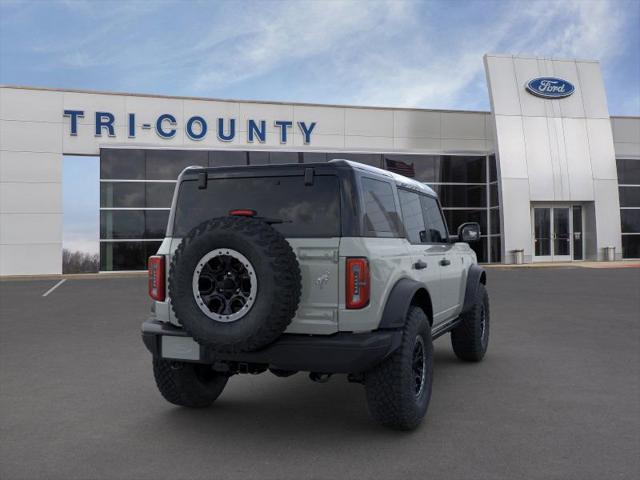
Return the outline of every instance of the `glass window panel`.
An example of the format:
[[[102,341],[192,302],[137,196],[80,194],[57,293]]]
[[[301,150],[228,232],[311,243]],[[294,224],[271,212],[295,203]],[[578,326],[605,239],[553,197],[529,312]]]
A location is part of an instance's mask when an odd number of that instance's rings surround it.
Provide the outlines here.
[[[100,242],[100,270],[105,271],[130,270],[146,270],[148,257],[155,254],[159,248],[161,242]]]
[[[496,156],[494,155],[490,155],[489,158],[489,178],[490,182],[497,181],[497,169]]]
[[[436,182],[451,183],[486,183],[486,158],[483,156],[442,156],[439,164],[436,168]]]
[[[269,152],[257,151],[248,151],[249,165],[265,165],[269,164]]]
[[[209,151],[209,167],[228,166],[239,166],[248,165],[248,157],[247,152],[243,151]]]
[[[273,151],[269,153],[269,163],[272,164],[300,163],[299,159],[301,155],[296,152],[285,152]]]
[[[100,213],[100,239],[117,239],[121,238],[128,239],[134,239],[143,238],[145,230],[145,224],[144,211],[140,210],[102,210]]]
[[[622,235],[622,252],[623,258],[640,258],[640,235]]]
[[[449,241],[448,234],[444,221],[437,202],[434,198],[424,195],[420,195],[421,202],[426,225],[426,236],[425,241],[428,243],[445,243]]]
[[[208,152],[204,151],[189,151],[167,150],[146,150],[146,178],[152,180],[176,180],[180,173],[188,166],[199,166],[204,167],[208,166]]]
[[[324,162],[328,161],[327,154],[322,152],[302,152],[302,155],[303,163],[307,163]]]
[[[631,210],[620,210],[621,215],[622,233],[640,233],[640,209],[635,209]]]
[[[491,257],[490,261],[495,263],[501,262],[501,239],[500,235],[495,237],[490,237],[490,241]]]
[[[490,212],[490,221],[491,225],[490,226],[491,230],[488,234],[497,234],[501,233],[500,214],[500,210],[498,209],[491,209]]]
[[[458,227],[463,223],[470,222],[475,222],[480,224],[481,232],[484,236],[487,232],[487,210],[445,210],[443,212],[450,232],[457,232]]]
[[[582,210],[582,206],[577,205],[572,207],[573,239],[573,260],[583,260],[583,240],[584,242],[583,233]]]
[[[452,207],[486,208],[486,191],[487,187],[483,185],[430,185],[438,195],[443,208]]]
[[[145,205],[145,184],[141,182],[100,182],[100,206],[104,208],[143,208]]]
[[[416,193],[401,189],[398,190],[400,200],[403,222],[409,241],[414,244],[423,243],[426,239],[426,231],[424,218],[422,210],[422,205],[420,201],[420,196]]]
[[[498,206],[499,204],[499,200],[498,185],[499,184],[495,183],[489,186],[490,190],[490,206]]]
[[[346,153],[341,152],[337,153],[327,153],[327,160],[336,159],[344,159],[353,161],[381,168],[382,156],[379,154],[372,154],[350,153]]]
[[[286,222],[272,225],[286,237],[332,237],[340,235],[340,191],[338,177],[331,175],[316,175],[312,186],[304,185],[304,177],[300,176],[280,177],[217,179],[210,179],[207,189],[199,189],[196,180],[183,181],[181,185],[176,209],[173,236],[182,237],[198,224],[209,219],[228,215],[229,210],[246,208],[256,210],[259,216],[284,220]],[[249,197],[246,192],[252,192]]]
[[[620,207],[640,207],[640,187],[619,187]]]
[[[141,180],[145,179],[145,151],[134,149],[100,149],[100,179],[134,179]]]
[[[166,183],[168,182],[158,183],[151,182],[144,184],[146,189],[146,207],[153,208],[170,208],[176,183]]]
[[[364,214],[365,228],[369,233],[395,235],[401,231],[399,227],[400,224],[395,204],[392,186],[388,182],[367,178],[362,178],[362,186],[364,201]]]
[[[436,165],[439,164],[439,156],[435,155],[394,155],[388,154],[384,156],[384,167],[388,170],[428,183],[437,181],[436,176]]]
[[[617,159],[618,180],[619,184],[625,184],[640,185],[640,159]]]
[[[169,210],[145,210],[145,238],[154,239],[161,239],[165,237],[169,214]]]

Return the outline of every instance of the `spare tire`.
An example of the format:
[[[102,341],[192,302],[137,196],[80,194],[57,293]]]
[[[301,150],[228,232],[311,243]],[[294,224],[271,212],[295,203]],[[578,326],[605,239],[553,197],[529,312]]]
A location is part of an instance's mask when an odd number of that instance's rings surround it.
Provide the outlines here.
[[[175,251],[169,272],[169,287],[172,309],[185,330],[199,343],[221,352],[237,352],[257,350],[272,342],[283,333],[295,315],[301,295],[301,275],[296,256],[286,239],[266,222],[251,217],[220,217],[205,222],[192,229]]]

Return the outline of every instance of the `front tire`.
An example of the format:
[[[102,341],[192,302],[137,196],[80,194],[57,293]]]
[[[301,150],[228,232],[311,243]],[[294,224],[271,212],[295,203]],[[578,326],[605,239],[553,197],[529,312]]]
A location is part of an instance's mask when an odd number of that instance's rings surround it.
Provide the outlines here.
[[[480,362],[484,357],[488,348],[490,323],[489,298],[484,284],[479,284],[476,291],[476,294],[472,308],[462,316],[461,323],[454,328],[451,332],[451,341],[454,352],[457,357],[462,360],[472,362]]]
[[[154,376],[158,388],[163,397],[170,403],[180,406],[192,408],[200,408],[209,407],[221,394],[228,380],[228,376],[213,371],[209,365],[195,364],[183,362],[178,362],[161,359],[153,359],[153,366]]]
[[[431,396],[433,373],[433,349],[430,324],[423,310],[412,305],[409,310],[403,331],[402,342],[399,348],[379,365],[365,375],[365,387],[368,407],[371,415],[376,421],[387,427],[398,430],[412,430],[420,424],[427,411]]]

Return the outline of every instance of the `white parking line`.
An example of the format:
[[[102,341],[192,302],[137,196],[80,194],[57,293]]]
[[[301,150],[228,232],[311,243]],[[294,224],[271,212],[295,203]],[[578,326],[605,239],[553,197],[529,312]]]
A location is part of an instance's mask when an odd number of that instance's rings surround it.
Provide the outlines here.
[[[47,296],[51,293],[57,288],[65,282],[66,282],[66,279],[62,279],[56,284],[48,290],[42,295],[42,297],[46,297]]]

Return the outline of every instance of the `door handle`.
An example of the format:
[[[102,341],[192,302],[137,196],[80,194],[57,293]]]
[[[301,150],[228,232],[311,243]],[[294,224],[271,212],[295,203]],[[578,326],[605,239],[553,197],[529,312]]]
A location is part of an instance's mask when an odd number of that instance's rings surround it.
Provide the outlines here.
[[[415,269],[419,270],[427,268],[428,264],[420,260],[419,260],[413,264],[414,269]]]
[[[439,262],[441,266],[447,266],[451,264],[450,260],[444,258]]]

